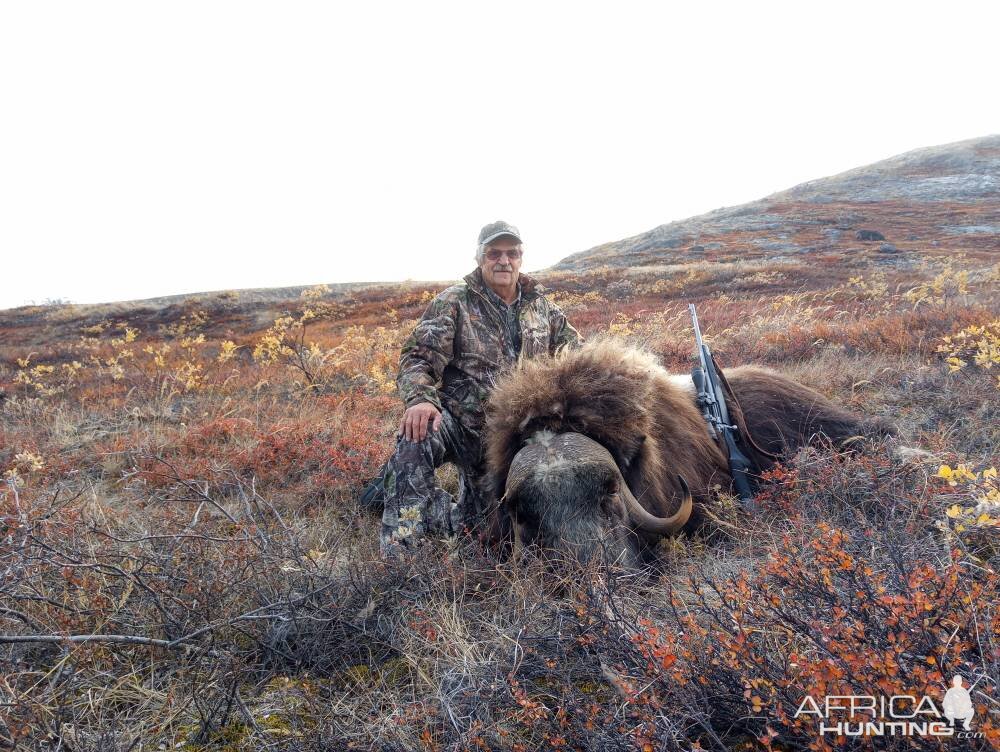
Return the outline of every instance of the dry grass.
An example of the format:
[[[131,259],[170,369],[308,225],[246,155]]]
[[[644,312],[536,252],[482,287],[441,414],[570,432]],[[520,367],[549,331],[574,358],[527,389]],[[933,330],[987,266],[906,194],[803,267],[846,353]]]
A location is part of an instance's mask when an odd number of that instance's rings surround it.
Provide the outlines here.
[[[807,748],[817,737],[787,711],[808,690],[939,691],[951,671],[981,678],[977,728],[998,739],[985,705],[999,700],[996,527],[987,469],[1000,461],[1000,404],[996,369],[972,362],[952,373],[938,348],[946,335],[997,319],[995,268],[973,257],[887,268],[870,259],[842,256],[839,263],[809,264],[761,260],[555,275],[546,280],[584,334],[607,332],[647,345],[678,371],[690,369],[692,346],[685,301],[697,301],[703,331],[724,363],[761,362],[780,368],[854,409],[893,418],[907,440],[935,453],[934,464],[904,464],[882,446],[850,457],[805,451],[770,476],[762,493],[766,513],[751,521],[732,510],[700,538],[664,541],[657,572],[557,571],[531,560],[497,563],[468,541],[430,542],[409,562],[382,561],[377,555],[376,521],[356,510],[355,495],[389,453],[399,412],[392,379],[399,345],[432,292],[426,285],[323,291],[292,301],[170,303],[153,308],[14,312],[3,324],[10,343],[0,355],[0,472],[7,473],[0,501],[0,661],[0,743],[22,750],[646,749]],[[951,484],[934,475],[941,463],[979,473]],[[859,663],[864,648],[878,653],[880,664]],[[865,575],[884,591],[857,589]]]

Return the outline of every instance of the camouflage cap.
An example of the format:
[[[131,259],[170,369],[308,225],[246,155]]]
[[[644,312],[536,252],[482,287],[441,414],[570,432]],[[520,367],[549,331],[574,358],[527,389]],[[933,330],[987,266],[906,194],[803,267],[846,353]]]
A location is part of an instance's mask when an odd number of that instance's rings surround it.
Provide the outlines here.
[[[481,246],[489,243],[499,237],[506,235],[513,236],[519,243],[522,242],[519,231],[516,227],[504,221],[499,220],[486,225],[482,228],[479,234],[478,243]]]

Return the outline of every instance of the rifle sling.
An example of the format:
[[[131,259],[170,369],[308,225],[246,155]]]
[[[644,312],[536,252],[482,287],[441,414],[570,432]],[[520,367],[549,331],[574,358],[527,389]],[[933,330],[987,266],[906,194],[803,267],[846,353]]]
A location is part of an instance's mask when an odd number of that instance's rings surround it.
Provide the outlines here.
[[[751,448],[762,456],[777,462],[781,457],[762,448],[755,442],[746,422],[743,410],[735,394],[716,359],[713,352],[710,356],[725,394],[727,406],[731,412],[730,419],[739,429]],[[755,462],[758,472],[761,463]]]

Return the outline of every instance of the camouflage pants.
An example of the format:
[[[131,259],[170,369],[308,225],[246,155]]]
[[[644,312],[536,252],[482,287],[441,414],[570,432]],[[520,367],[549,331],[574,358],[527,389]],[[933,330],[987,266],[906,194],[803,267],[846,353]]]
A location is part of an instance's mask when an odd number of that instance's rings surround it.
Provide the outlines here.
[[[487,476],[480,437],[467,429],[448,411],[444,409],[438,432],[429,430],[426,439],[416,442],[398,435],[395,451],[385,466],[383,480],[385,501],[380,538],[381,551],[386,554],[413,546],[426,536],[444,537],[458,534],[477,527],[488,499]],[[453,462],[459,469],[459,497],[457,501],[447,492],[436,486],[434,470],[445,462]]]

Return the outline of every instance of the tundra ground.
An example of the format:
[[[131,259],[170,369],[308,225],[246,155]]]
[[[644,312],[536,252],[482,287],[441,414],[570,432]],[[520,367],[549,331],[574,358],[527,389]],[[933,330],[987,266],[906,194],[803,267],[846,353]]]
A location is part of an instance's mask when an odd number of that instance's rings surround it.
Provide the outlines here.
[[[794,716],[805,695],[928,695],[938,703],[956,673],[974,684],[976,744],[1000,746],[999,460],[1000,456],[1000,266],[962,254],[882,257],[875,251],[805,260],[701,261],[673,266],[552,273],[542,280],[584,336],[605,332],[647,346],[680,373],[692,366],[693,340],[685,303],[696,302],[703,331],[723,365],[757,362],[778,368],[852,409],[896,421],[906,442],[934,456],[905,460],[881,445],[847,456],[809,448],[767,475],[761,494],[763,514],[748,520],[734,506],[699,537],[664,542],[658,570],[641,574],[594,570],[560,575],[530,560],[496,563],[467,541],[432,541],[407,562],[385,562],[377,555],[377,520],[356,508],[355,496],[389,454],[400,412],[393,379],[400,345],[437,286],[405,285],[336,291],[318,286],[279,303],[225,294],[146,306],[41,306],[1,314],[0,396],[0,745],[22,750],[588,749],[833,749],[835,738],[818,736],[815,716]],[[883,739],[887,749],[939,748],[933,738]],[[442,483],[454,489],[454,472],[442,471]]]

